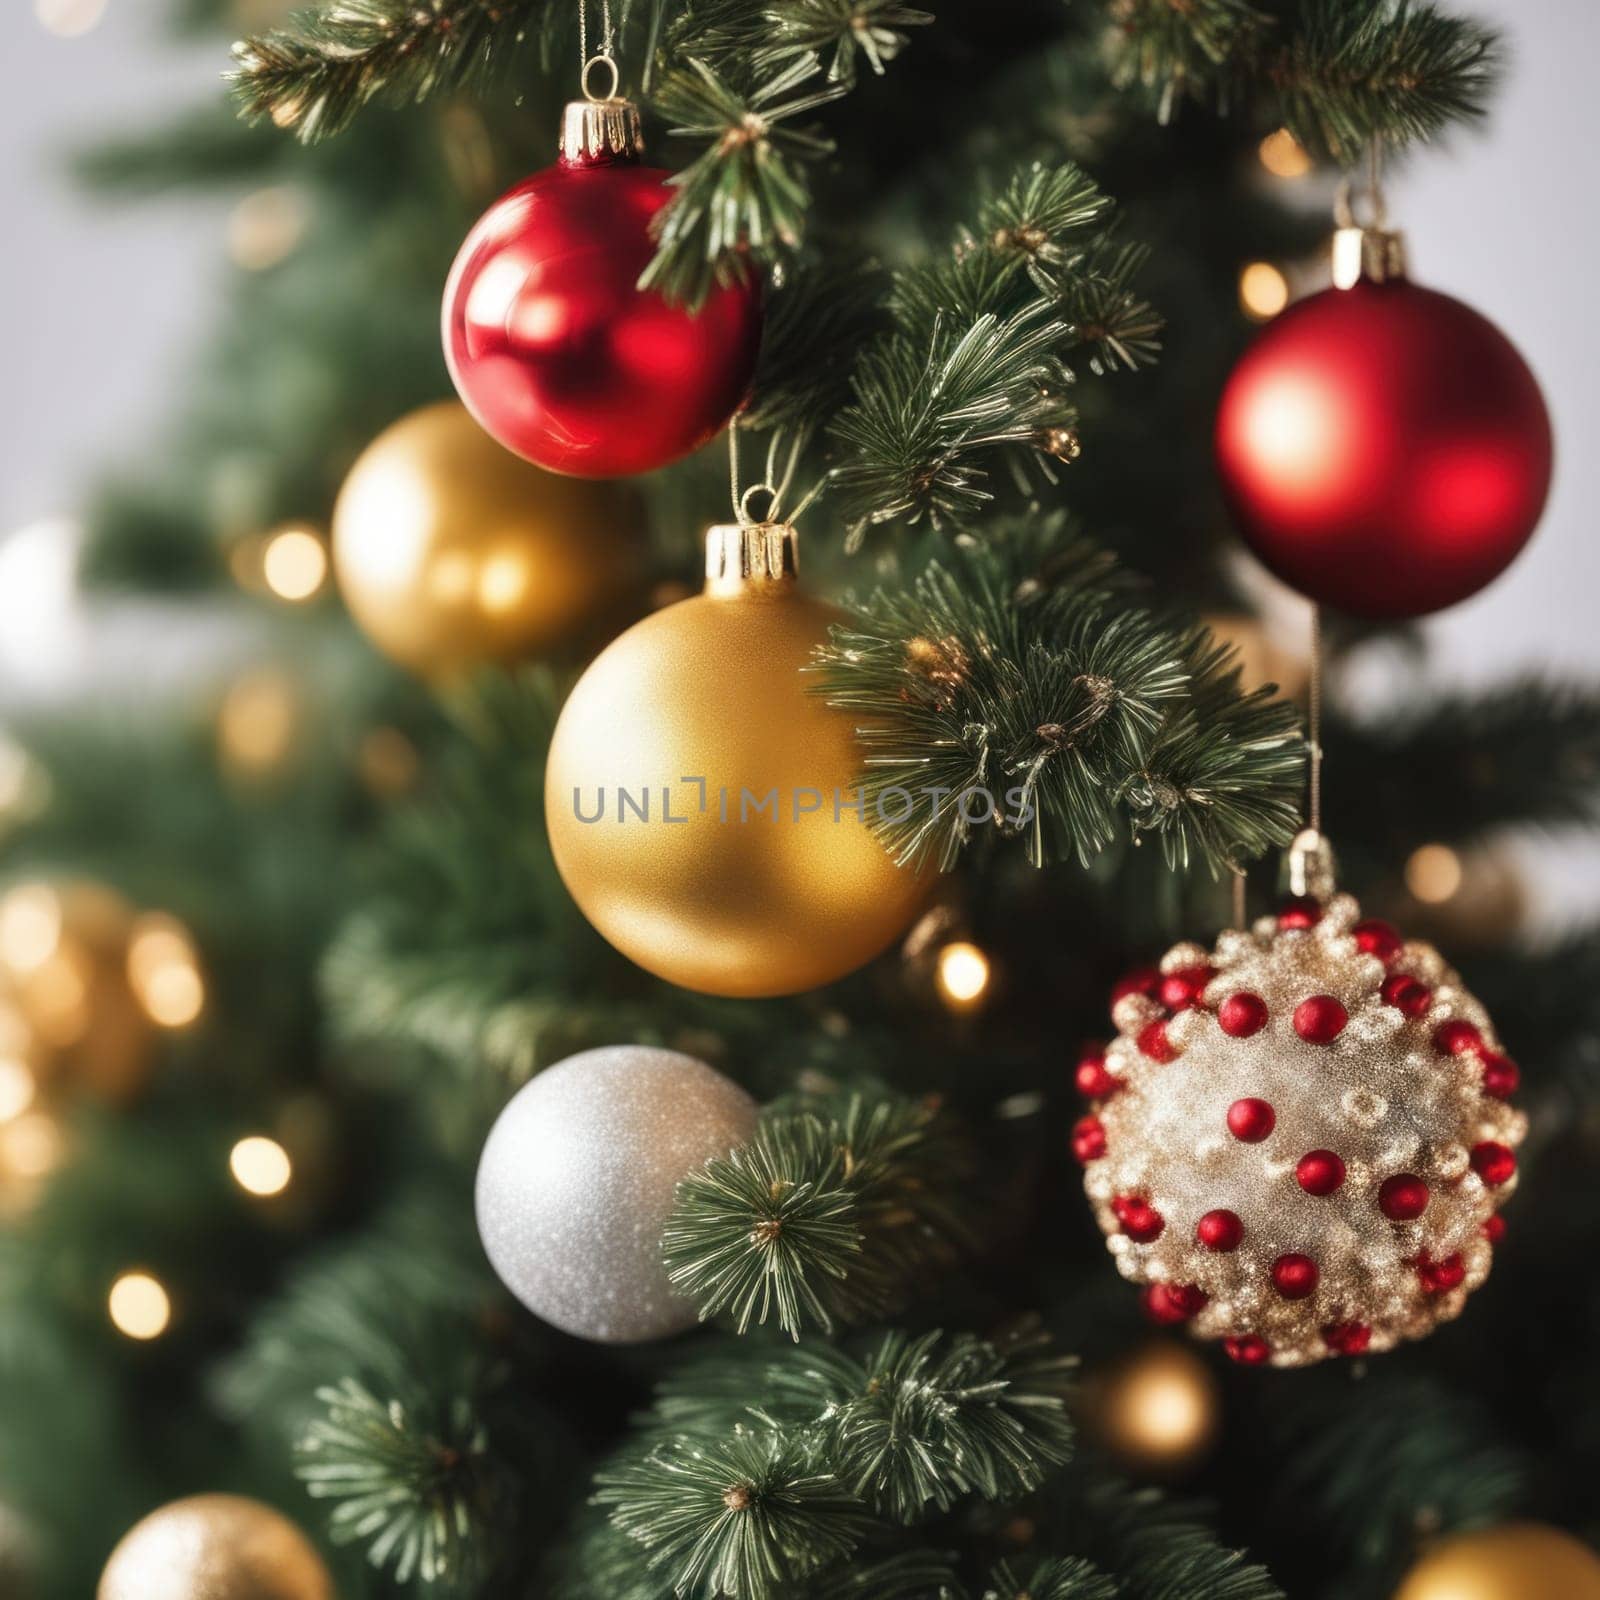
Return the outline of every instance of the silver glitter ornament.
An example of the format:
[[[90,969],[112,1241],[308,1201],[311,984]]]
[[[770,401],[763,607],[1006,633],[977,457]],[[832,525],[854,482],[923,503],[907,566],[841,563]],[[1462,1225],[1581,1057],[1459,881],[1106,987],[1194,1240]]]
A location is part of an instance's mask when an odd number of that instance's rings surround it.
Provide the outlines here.
[[[661,1235],[672,1207],[676,1184],[693,1170],[750,1139],[756,1128],[758,1106],[741,1088],[694,1057],[659,1048],[625,1045],[586,1051],[547,1068],[505,1106],[486,1140],[477,1176],[476,1207],[480,1236],[494,1270],[527,1309],[564,1331],[601,1343],[630,1343],[662,1337],[694,1325],[695,1307],[673,1293],[661,1262]]]
[[[1356,901],[1344,894],[1300,900],[1246,932],[1224,932],[1212,950],[1188,942],[1169,950],[1159,969],[1129,977],[1113,999],[1118,1038],[1079,1065],[1078,1082],[1095,1104],[1073,1131],[1087,1193],[1120,1272],[1142,1286],[1151,1317],[1221,1341],[1235,1361],[1288,1366],[1384,1350],[1457,1315],[1489,1270],[1500,1205],[1512,1192],[1525,1117],[1505,1102],[1518,1080],[1482,1007],[1432,946],[1361,917]]]

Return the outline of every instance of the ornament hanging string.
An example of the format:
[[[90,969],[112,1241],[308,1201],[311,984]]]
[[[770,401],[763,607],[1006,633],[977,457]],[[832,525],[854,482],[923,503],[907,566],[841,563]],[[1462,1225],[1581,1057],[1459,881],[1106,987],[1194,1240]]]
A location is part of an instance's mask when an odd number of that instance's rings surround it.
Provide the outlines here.
[[[1323,752],[1321,734],[1323,686],[1323,648],[1322,607],[1314,603],[1311,609],[1311,639],[1308,693],[1308,758],[1309,762],[1308,825],[1314,832],[1321,833],[1322,811],[1322,758]]]
[[[1246,893],[1247,889],[1247,874],[1243,867],[1236,864],[1232,866],[1232,928],[1242,930],[1246,927],[1247,913]]]
[[[739,430],[736,422],[728,427],[730,490],[732,507],[737,521],[744,527],[756,521],[749,508],[751,497],[764,492],[769,498],[765,517],[759,520],[767,522],[795,522],[821,492],[823,481],[817,483],[803,495],[793,511],[785,517],[782,508],[791,487],[807,437],[803,429],[792,436],[780,476],[778,468],[780,434],[775,431],[769,440],[764,478],[741,490],[739,460]]]
[[[593,103],[615,98],[620,86],[619,72],[614,56],[615,42],[610,0],[601,0],[601,35],[595,56],[589,55],[587,20],[589,0],[579,0],[579,34],[580,86],[585,97]],[[602,64],[610,71],[610,85],[606,94],[601,95],[594,93],[590,85],[591,71]]]

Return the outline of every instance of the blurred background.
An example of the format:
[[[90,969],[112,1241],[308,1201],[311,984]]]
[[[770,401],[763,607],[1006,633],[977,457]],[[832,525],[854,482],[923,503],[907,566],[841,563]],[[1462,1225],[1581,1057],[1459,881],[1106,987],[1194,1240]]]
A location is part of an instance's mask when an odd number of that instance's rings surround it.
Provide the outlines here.
[[[71,157],[105,138],[144,128],[222,92],[213,42],[170,36],[155,0],[12,0],[0,22],[10,85],[0,101],[0,190],[12,245],[0,257],[7,374],[0,439],[0,704],[80,692],[145,694],[170,681],[193,688],[197,659],[232,664],[241,648],[235,620],[187,607],[156,620],[149,602],[80,604],[73,579],[73,516],[106,466],[129,467],[158,450],[171,398],[222,312],[229,265],[248,267],[295,225],[257,193],[192,193],[124,201],[86,195],[70,178]],[[1552,502],[1531,549],[1483,595],[1423,624],[1431,646],[1425,671],[1437,683],[1482,684],[1522,668],[1600,668],[1592,597],[1600,586],[1600,543],[1593,535],[1593,508],[1600,499],[1600,454],[1588,445],[1600,425],[1599,344],[1593,320],[1572,315],[1589,301],[1596,236],[1592,214],[1574,199],[1600,191],[1600,153],[1585,123],[1597,18],[1589,0],[1495,0],[1476,9],[1513,40],[1512,68],[1487,133],[1417,159],[1392,182],[1391,211],[1409,235],[1415,273],[1485,311],[1517,341],[1544,384],[1558,431],[1557,474]],[[1559,928],[1581,917],[1600,892],[1600,855],[1567,842],[1520,838],[1512,845],[1533,886],[1532,927]],[[1362,705],[1377,707],[1392,687],[1415,692],[1387,656],[1353,678]],[[270,21],[275,0],[239,0],[240,32]],[[1283,598],[1285,637],[1299,633],[1293,598]]]

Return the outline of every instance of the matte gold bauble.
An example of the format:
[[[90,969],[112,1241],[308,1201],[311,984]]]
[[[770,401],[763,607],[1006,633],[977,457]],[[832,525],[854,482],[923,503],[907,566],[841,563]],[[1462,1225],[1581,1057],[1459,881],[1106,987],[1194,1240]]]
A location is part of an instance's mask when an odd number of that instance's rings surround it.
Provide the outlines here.
[[[1219,1384],[1207,1363],[1187,1347],[1165,1339],[1151,1341],[1086,1385],[1086,1399],[1094,1432],[1119,1461],[1136,1472],[1152,1475],[1174,1475],[1195,1464],[1211,1445],[1217,1432],[1220,1408]]]
[[[150,1514],[122,1539],[104,1570],[97,1592],[98,1600],[334,1600],[333,1583],[322,1559],[305,1536],[292,1522],[268,1506],[243,1497],[215,1494],[178,1500]]]
[[[1560,1530],[1534,1523],[1519,1523],[1455,1535],[1438,1542],[1414,1565],[1395,1594],[1394,1600],[1600,1600],[1600,1557],[1589,1546]]]
[[[837,980],[883,951],[910,923],[925,892],[923,878],[892,863],[856,802],[861,757],[850,718],[810,692],[804,670],[838,613],[798,590],[793,529],[765,526],[714,528],[708,538],[706,591],[646,618],[610,645],[584,674],[562,711],[550,748],[546,784],[546,820],[557,865],[570,892],[598,931],[640,966],[685,988],[727,996],[758,997],[799,992]]]
[[[449,676],[487,662],[507,662],[568,652],[622,619],[640,578],[643,514],[638,498],[625,485],[557,476],[514,456],[490,438],[458,403],[448,401],[413,412],[384,431],[356,461],[342,487],[332,520],[333,557],[339,585],[351,614],[371,640],[391,658],[427,677]]]
[[[129,950],[136,914],[115,891],[90,882],[29,882],[10,885],[0,896],[0,1044],[9,1037],[44,1095],[83,1093],[113,1105],[135,1100],[148,1081],[155,1033],[149,1015],[138,999],[129,975]]]

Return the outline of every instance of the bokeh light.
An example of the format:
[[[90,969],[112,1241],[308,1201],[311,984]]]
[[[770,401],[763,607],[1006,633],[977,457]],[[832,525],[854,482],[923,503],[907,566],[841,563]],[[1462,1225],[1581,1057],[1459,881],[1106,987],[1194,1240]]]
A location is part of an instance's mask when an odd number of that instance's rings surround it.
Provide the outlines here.
[[[230,1171],[240,1187],[253,1196],[270,1197],[281,1193],[289,1186],[293,1171],[291,1159],[281,1144],[266,1136],[255,1135],[240,1139],[233,1147],[229,1160]]]
[[[137,919],[130,938],[127,963],[129,982],[145,1011],[158,1026],[180,1028],[194,1021],[203,1009],[206,991],[192,939],[180,921],[163,913],[149,913]]]
[[[1258,157],[1262,166],[1275,177],[1286,179],[1297,179],[1310,173],[1314,164],[1308,152],[1287,128],[1281,128],[1263,138],[1258,148]]]
[[[989,986],[991,973],[989,960],[979,947],[969,941],[953,941],[940,950],[937,960],[937,981],[940,992],[947,1004],[956,1009],[971,1009],[980,1004]]]
[[[218,714],[218,742],[223,764],[247,776],[261,777],[281,767],[294,745],[299,723],[299,702],[293,682],[283,673],[270,667],[246,673],[226,693]]]
[[[94,29],[102,19],[107,5],[107,0],[34,0],[34,9],[37,22],[48,32],[60,38],[74,38],[83,36]]]
[[[1407,887],[1416,900],[1428,905],[1438,905],[1447,902],[1460,890],[1463,879],[1463,868],[1460,858],[1455,851],[1442,844],[1426,844],[1413,851],[1405,866],[1405,879]]]
[[[1241,271],[1239,282],[1239,297],[1241,306],[1247,316],[1256,321],[1267,321],[1281,312],[1288,304],[1289,296],[1288,282],[1282,272],[1270,263],[1257,261],[1249,264]]]
[[[264,578],[269,589],[280,598],[295,603],[311,599],[321,588],[328,573],[328,557],[325,545],[315,532],[305,527],[291,526],[274,533],[267,541],[262,558]]]
[[[131,1340],[148,1341],[157,1338],[167,1330],[171,1319],[171,1299],[161,1283],[147,1272],[127,1272],[118,1277],[111,1287],[108,1298],[108,1313],[116,1329]]]

